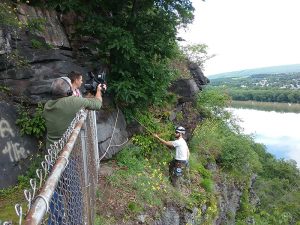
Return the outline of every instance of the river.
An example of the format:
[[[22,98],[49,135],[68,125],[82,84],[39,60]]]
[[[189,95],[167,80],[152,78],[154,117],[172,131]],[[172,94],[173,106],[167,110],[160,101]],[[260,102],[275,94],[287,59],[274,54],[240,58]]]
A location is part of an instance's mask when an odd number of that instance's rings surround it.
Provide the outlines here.
[[[300,125],[300,113],[282,112],[270,111],[266,111],[254,109],[238,108],[229,108],[230,111],[241,120],[238,124],[242,127],[245,134],[252,134],[256,142],[264,144],[269,152],[274,155],[277,159],[281,158],[288,159],[292,159],[296,161],[299,169],[300,165],[300,131],[299,133]]]

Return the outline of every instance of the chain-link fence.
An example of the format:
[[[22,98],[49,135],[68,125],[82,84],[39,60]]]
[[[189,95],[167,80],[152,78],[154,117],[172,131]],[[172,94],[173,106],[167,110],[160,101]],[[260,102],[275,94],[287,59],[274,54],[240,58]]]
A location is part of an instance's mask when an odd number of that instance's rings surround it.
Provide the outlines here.
[[[89,224],[94,224],[94,208],[96,197],[96,188],[98,181],[99,159],[97,141],[97,129],[95,112],[81,110],[76,116],[62,138],[48,149],[48,153],[42,163],[42,168],[36,171],[38,179],[30,179],[31,190],[24,190],[25,197],[28,203],[26,212],[22,209],[26,208],[18,204],[15,207],[19,220],[19,224],[38,224],[59,225],[66,224],[70,225]],[[6,222],[3,224],[11,224],[11,222]]]

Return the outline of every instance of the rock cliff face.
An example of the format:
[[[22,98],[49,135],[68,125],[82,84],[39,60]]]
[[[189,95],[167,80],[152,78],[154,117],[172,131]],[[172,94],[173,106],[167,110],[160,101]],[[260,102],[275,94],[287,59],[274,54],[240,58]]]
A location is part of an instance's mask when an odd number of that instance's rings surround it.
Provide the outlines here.
[[[31,137],[27,136],[21,136],[15,124],[16,118],[16,110],[14,106],[9,104],[5,102],[0,102],[0,141],[0,180],[0,188],[4,188],[9,186],[15,184],[17,180],[17,176],[28,167],[29,163],[27,163],[31,155],[37,152],[38,148],[37,145],[37,141]]]
[[[30,7],[26,5],[20,5],[18,11],[18,16],[19,20],[25,23],[29,23],[29,20],[44,21],[42,25],[42,31],[31,31],[27,29],[0,27],[0,83],[10,87],[13,95],[16,98],[22,95],[27,96],[32,103],[36,103],[40,101],[45,101],[49,96],[49,87],[53,79],[65,75],[71,71],[76,70],[85,73],[88,69],[85,65],[81,65],[77,62],[71,49],[67,35],[60,21],[56,12]]]
[[[101,65],[93,65],[89,61],[89,53],[85,56],[84,60],[81,60],[80,49],[84,47],[84,43],[74,39],[69,39],[72,35],[75,16],[71,13],[67,15],[61,16],[54,11],[37,8],[23,4],[18,6],[18,20],[28,24],[31,21],[42,21],[42,30],[33,30],[14,28],[4,26],[0,26],[0,86],[10,87],[10,93],[8,97],[1,93],[0,100],[8,102],[6,107],[8,111],[4,112],[1,104],[1,123],[3,126],[0,130],[3,134],[0,138],[0,169],[1,173],[0,180],[0,188],[6,187],[15,184],[17,180],[17,176],[23,171],[26,160],[29,160],[31,154],[37,150],[37,146],[34,140],[29,141],[28,137],[20,137],[18,128],[14,125],[17,117],[17,113],[12,103],[26,101],[30,104],[34,104],[47,101],[51,97],[49,90],[51,84],[54,79],[58,77],[65,76],[72,70],[78,71],[84,74],[92,70],[94,66],[101,69]],[[99,155],[104,155],[115,127],[115,132],[111,144],[116,145],[123,143],[127,137],[126,124],[122,112],[117,110],[111,100],[107,96],[103,109],[97,113],[98,123]],[[111,147],[103,159],[109,158],[121,149],[120,147]],[[9,148],[7,144],[18,143]],[[118,116],[118,120],[115,126],[113,125]],[[4,115],[12,115],[10,119]],[[14,157],[13,161],[9,160],[11,156]],[[13,133],[7,133],[8,128]],[[9,138],[9,134],[15,135]]]

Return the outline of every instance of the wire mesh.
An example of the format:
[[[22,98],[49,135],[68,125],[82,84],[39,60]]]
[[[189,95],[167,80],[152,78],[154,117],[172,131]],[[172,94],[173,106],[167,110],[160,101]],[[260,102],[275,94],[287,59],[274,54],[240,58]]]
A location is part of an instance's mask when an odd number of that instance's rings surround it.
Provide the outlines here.
[[[96,198],[96,188],[98,181],[99,158],[98,151],[97,130],[95,112],[81,110],[76,116],[65,133],[62,138],[48,149],[48,153],[37,172],[38,182],[34,179],[30,180],[31,189],[23,192],[28,203],[27,208],[27,213],[24,213],[21,205],[16,204],[15,208],[19,219],[19,224],[22,224],[22,219],[25,218],[25,224],[71,225],[88,224],[94,224],[94,209]],[[9,221],[4,224],[11,224]]]

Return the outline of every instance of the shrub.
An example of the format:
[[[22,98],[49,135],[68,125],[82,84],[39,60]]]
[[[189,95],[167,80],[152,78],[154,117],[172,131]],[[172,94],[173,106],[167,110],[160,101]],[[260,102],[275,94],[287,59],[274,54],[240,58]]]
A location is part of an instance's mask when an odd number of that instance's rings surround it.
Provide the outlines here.
[[[19,116],[18,114],[18,119],[16,120],[16,124],[20,127],[21,133],[23,136],[25,134],[34,136],[37,138],[39,138],[43,136],[45,132],[46,128],[45,124],[45,120],[42,115],[43,111],[43,106],[40,102],[35,110],[35,112],[32,116],[29,112],[29,109],[24,106],[19,106],[18,110]]]
[[[214,183],[211,179],[207,178],[204,178],[201,182],[201,186],[208,192],[212,192],[214,188]]]
[[[216,89],[207,88],[200,92],[199,93],[197,97],[197,103],[196,105],[198,109],[205,117],[212,118],[214,117],[223,119],[227,119],[231,116],[230,115],[224,108],[228,106],[230,102],[230,96],[227,94]]]

